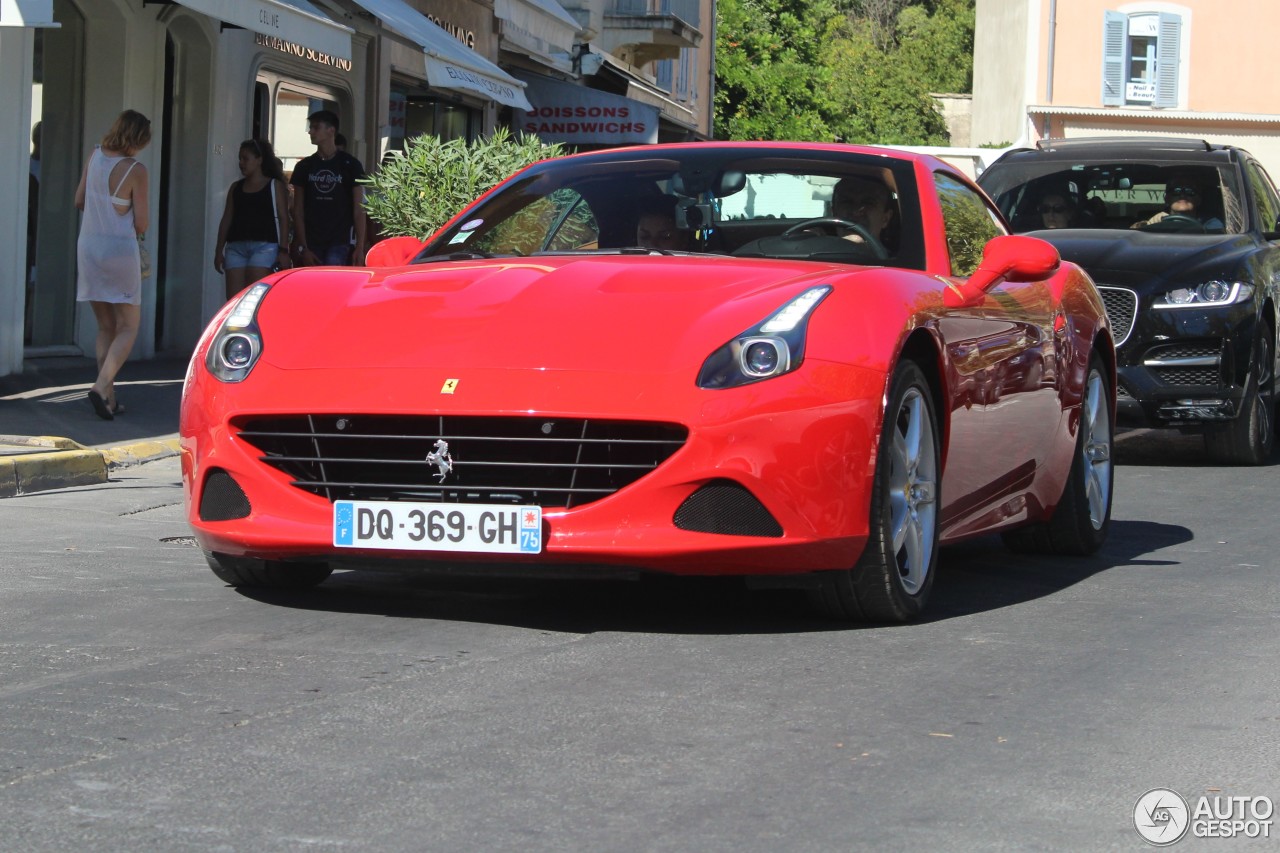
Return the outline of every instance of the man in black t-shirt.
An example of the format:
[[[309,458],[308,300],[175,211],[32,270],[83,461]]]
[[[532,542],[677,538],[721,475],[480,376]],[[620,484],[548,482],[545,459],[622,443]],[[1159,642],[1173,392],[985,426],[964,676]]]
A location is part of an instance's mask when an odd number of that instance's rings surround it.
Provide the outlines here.
[[[348,265],[353,263],[351,249],[354,230],[355,263],[362,263],[367,248],[365,212],[363,206],[363,188],[355,182],[366,174],[360,161],[336,147],[335,140],[338,129],[338,117],[332,111],[322,110],[308,116],[308,130],[311,141],[318,147],[316,153],[301,160],[292,172],[291,183],[295,188],[292,205],[293,209],[295,251],[302,265]]]

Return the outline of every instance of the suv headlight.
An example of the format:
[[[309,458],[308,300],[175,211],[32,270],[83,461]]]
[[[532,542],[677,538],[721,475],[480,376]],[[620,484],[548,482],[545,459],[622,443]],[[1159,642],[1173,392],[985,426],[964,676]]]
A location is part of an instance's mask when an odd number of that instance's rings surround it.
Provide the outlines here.
[[[213,336],[206,354],[205,363],[210,373],[223,382],[239,382],[246,378],[260,356],[263,348],[261,335],[255,319],[262,300],[270,289],[270,285],[261,282],[254,285],[244,293]]]
[[[1168,309],[1190,307],[1210,307],[1223,306],[1247,301],[1253,297],[1254,287],[1249,283],[1213,280],[1196,285],[1171,289],[1156,298],[1152,306],[1157,309]]]
[[[828,284],[808,289],[788,302],[759,324],[745,331],[712,353],[704,362],[697,380],[698,387],[710,389],[731,388],[783,375],[799,367],[803,358],[808,319],[816,307],[833,290]]]

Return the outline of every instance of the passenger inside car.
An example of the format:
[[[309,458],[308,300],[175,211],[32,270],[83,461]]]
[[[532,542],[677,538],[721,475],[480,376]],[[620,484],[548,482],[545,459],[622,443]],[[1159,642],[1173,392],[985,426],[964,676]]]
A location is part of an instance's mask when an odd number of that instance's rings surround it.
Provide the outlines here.
[[[851,176],[840,180],[833,189],[831,210],[833,217],[855,223],[865,228],[873,238],[891,250],[895,243],[894,230],[897,214],[892,191],[881,181],[869,177]],[[855,232],[840,235],[854,242],[861,242],[863,238]]]
[[[1077,208],[1069,193],[1058,190],[1052,190],[1041,196],[1037,209],[1044,229],[1059,229],[1077,227]]]
[[[1083,212],[1088,218],[1088,227],[1103,228],[1108,227],[1108,209],[1105,200],[1098,196],[1087,197],[1082,207]]]
[[[1165,208],[1146,219],[1132,224],[1130,228],[1146,230],[1164,223],[1160,230],[1177,230],[1180,225],[1197,226],[1208,232],[1220,233],[1225,230],[1222,220],[1206,211],[1203,186],[1196,175],[1189,173],[1178,173],[1171,176],[1166,183],[1164,195]]]
[[[678,200],[672,195],[662,195],[643,200],[640,205],[636,228],[635,245],[642,247],[675,251],[689,251],[692,247],[692,235],[690,231],[677,228],[675,211]]]

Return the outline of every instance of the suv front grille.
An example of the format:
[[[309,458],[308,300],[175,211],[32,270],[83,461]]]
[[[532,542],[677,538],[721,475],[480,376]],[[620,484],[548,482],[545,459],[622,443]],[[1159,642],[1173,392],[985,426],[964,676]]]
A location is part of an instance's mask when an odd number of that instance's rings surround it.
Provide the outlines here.
[[[1220,379],[1221,343],[1216,341],[1182,343],[1160,346],[1149,351],[1143,363],[1163,384],[1179,385],[1218,386]]]
[[[1216,368],[1198,367],[1185,368],[1181,367],[1152,368],[1152,370],[1163,383],[1171,385],[1187,385],[1216,386],[1218,382],[1218,372]]]
[[[662,463],[683,446],[688,429],[675,424],[543,417],[481,417],[461,416],[303,415],[251,418],[237,424],[238,436],[263,453],[260,460],[292,477],[292,485],[329,499],[530,504],[551,507],[576,507],[608,495],[632,483]],[[438,441],[447,442],[453,467],[441,478],[442,467],[426,460]]]
[[[1120,347],[1128,338],[1132,331],[1136,320],[1138,304],[1138,296],[1134,291],[1122,288],[1107,286],[1098,286],[1098,290],[1104,304],[1113,332],[1116,348]]]

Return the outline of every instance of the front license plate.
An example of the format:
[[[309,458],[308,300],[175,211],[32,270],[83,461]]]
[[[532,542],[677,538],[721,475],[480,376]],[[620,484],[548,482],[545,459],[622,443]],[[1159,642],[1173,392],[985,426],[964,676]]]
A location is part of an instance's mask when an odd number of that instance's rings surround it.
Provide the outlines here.
[[[334,505],[334,523],[333,544],[338,547],[390,549],[394,550],[499,553],[541,553],[541,508],[537,506],[402,502],[338,501]]]

